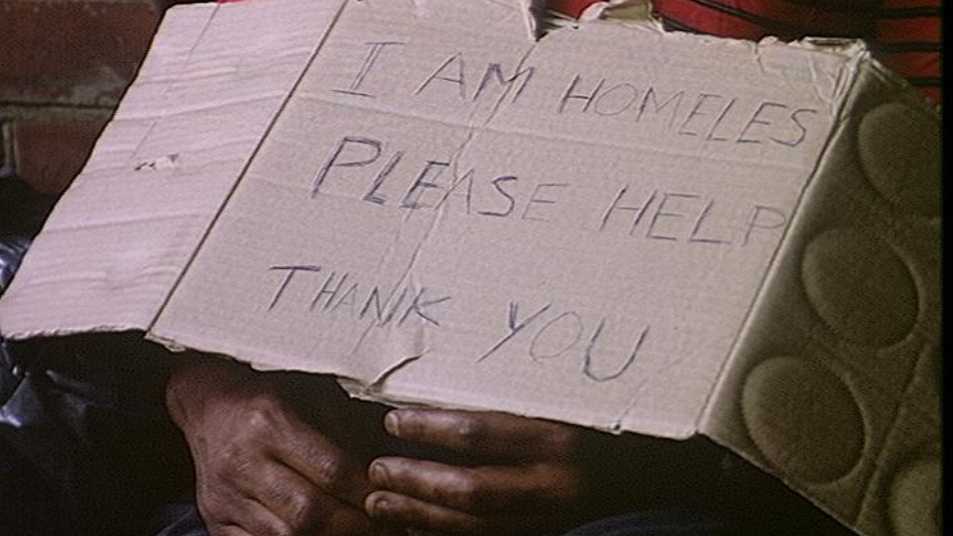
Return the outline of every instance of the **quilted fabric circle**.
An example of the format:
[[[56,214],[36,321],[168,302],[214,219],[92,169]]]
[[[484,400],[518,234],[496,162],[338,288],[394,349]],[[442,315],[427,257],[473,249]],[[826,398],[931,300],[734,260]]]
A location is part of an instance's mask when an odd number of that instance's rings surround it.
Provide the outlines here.
[[[939,216],[941,209],[941,158],[940,127],[937,121],[922,111],[914,109],[904,104],[895,102],[882,105],[868,113],[861,121],[858,131],[858,151],[867,179],[883,198],[906,213],[929,217]]]
[[[849,390],[832,371],[810,360],[791,357],[776,357],[765,361],[754,368],[745,381],[742,394],[743,417],[750,436],[764,456],[782,472],[808,482],[819,483],[837,480],[850,472],[861,458],[865,440],[864,422],[861,411]]]
[[[802,282],[809,301],[819,315],[830,328],[840,336],[851,341],[874,346],[886,346],[900,341],[910,333],[916,323],[919,309],[919,297],[916,285],[906,263],[884,241],[854,229],[838,228],[823,232],[806,246],[802,264]]]

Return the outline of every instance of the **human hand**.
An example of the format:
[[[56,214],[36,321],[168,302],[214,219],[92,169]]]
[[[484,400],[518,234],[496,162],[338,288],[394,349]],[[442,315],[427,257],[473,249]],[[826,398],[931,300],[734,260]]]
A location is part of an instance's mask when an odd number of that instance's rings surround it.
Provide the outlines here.
[[[366,458],[362,459],[360,450],[324,431],[319,431],[290,401],[287,388],[274,382],[272,375],[254,372],[243,366],[223,360],[197,357],[175,372],[167,389],[167,406],[170,414],[185,436],[195,463],[198,508],[212,536],[347,536],[371,536],[383,533],[361,509],[370,488],[366,476]],[[334,400],[335,385],[316,389],[312,381],[310,392],[323,391],[320,403],[343,404],[347,400]]]
[[[561,528],[602,514],[599,508],[607,482],[590,461],[595,453],[606,454],[600,444],[617,439],[591,430],[548,421],[523,418],[501,413],[413,409],[392,411],[385,417],[385,427],[390,434],[407,441],[439,447],[473,457],[477,464],[465,466],[401,457],[382,457],[373,461],[369,469],[369,481],[378,489],[366,498],[365,507],[370,517],[389,525],[430,533],[504,536],[510,534],[540,533]]]

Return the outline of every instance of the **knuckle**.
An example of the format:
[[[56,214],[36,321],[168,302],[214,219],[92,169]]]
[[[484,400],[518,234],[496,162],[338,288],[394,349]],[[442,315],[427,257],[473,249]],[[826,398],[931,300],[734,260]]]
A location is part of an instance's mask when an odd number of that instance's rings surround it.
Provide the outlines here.
[[[223,446],[220,454],[220,458],[224,465],[228,467],[243,465],[246,454],[246,450],[241,447],[239,443],[230,443]]]
[[[269,523],[267,529],[272,536],[295,536],[299,533],[286,521],[280,519],[276,519]]]
[[[248,451],[237,444],[232,444],[223,449],[221,456],[221,463],[217,476],[225,481],[236,482],[240,482],[246,480],[252,471],[254,463],[251,459]]]
[[[330,493],[335,494],[346,490],[348,481],[348,471],[347,464],[337,457],[324,455],[320,457],[317,461],[316,471],[320,478],[324,488]]]
[[[447,493],[444,499],[455,508],[466,511],[478,510],[484,504],[486,497],[486,483],[484,478],[476,471],[471,470],[466,472],[464,476],[458,479]]]
[[[479,420],[468,417],[463,417],[458,420],[453,429],[453,433],[457,442],[462,446],[472,446],[478,444],[483,440],[485,433],[484,427]]]
[[[259,434],[268,433],[275,428],[276,423],[275,410],[275,402],[267,398],[259,397],[249,403],[246,424],[248,428],[252,433]]]
[[[282,519],[275,517],[265,518],[261,517],[249,519],[247,529],[255,536],[295,536],[297,534],[291,525]]]
[[[298,531],[305,531],[314,529],[320,517],[318,514],[320,504],[316,493],[298,492],[293,494],[289,497],[290,509],[290,519],[287,521]]]

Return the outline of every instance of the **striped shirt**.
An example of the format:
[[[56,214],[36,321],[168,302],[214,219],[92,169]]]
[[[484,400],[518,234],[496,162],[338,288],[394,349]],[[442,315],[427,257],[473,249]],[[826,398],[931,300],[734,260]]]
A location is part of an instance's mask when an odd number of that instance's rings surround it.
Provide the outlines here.
[[[941,11],[940,0],[654,0],[656,14],[668,29],[754,40],[770,35],[786,40],[793,40],[807,35],[862,38],[867,41],[874,55],[890,68],[905,77],[929,99],[939,104],[941,98]],[[550,0],[550,8],[575,17],[596,0]]]

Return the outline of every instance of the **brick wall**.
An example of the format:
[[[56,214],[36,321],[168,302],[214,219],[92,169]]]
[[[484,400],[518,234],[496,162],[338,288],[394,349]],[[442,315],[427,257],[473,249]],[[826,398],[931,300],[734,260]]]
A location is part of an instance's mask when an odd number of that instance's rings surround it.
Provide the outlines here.
[[[147,50],[163,9],[163,0],[0,0],[0,179],[16,174],[43,192],[61,192],[81,168],[99,133],[130,82]]]

